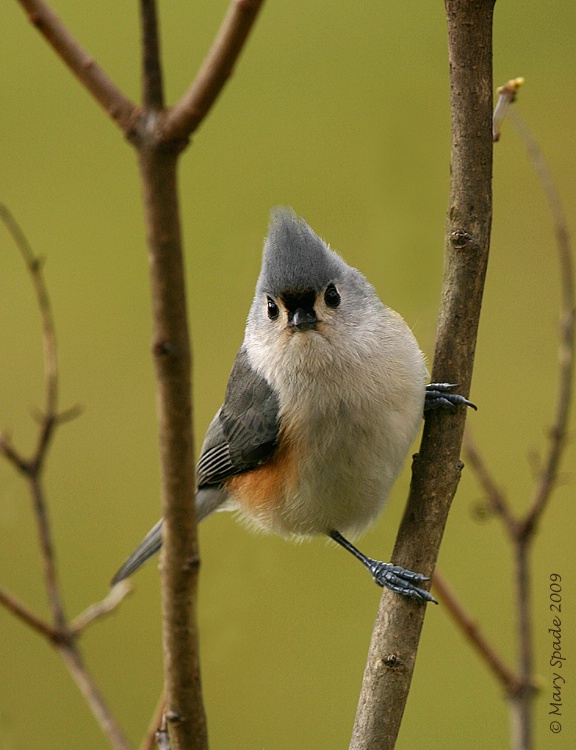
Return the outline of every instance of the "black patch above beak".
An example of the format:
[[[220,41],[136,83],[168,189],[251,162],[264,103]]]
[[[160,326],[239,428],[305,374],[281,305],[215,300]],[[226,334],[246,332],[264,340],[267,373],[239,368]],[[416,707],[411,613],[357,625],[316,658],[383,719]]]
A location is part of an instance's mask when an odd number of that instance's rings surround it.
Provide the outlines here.
[[[281,295],[288,314],[288,323],[289,327],[298,331],[306,331],[315,329],[318,321],[314,308],[316,300],[316,293],[311,287],[307,289],[286,291]]]
[[[299,331],[306,331],[315,329],[318,320],[313,309],[309,309],[298,307],[294,311],[289,313],[289,319],[288,317],[289,326]]]

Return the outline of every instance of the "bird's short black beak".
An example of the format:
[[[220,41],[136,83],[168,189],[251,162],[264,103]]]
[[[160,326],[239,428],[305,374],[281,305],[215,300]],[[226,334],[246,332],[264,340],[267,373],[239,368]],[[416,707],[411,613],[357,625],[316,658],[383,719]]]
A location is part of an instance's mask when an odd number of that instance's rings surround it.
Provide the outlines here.
[[[313,310],[301,307],[297,307],[289,316],[289,325],[291,328],[301,332],[315,329],[318,322],[316,315]]]

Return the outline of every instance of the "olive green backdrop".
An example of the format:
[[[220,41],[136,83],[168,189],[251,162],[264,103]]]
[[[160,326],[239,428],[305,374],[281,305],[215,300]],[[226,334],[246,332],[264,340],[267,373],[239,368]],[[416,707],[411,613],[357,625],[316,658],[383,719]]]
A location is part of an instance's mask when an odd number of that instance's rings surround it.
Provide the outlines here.
[[[289,203],[350,262],[364,271],[386,302],[402,313],[431,357],[442,270],[443,231],[449,176],[449,95],[442,2],[278,2],[268,1],[232,80],[183,159],[180,180],[194,357],[196,445],[221,401],[253,293],[270,207]],[[83,416],[59,431],[48,462],[47,487],[67,612],[73,616],[106,594],[110,576],[159,515],[158,468],[146,252],[135,153],[28,23],[16,1],[4,0],[0,12],[0,198],[21,222],[36,252],[44,257],[57,326],[61,368],[61,406],[83,405]],[[202,571],[199,610],[204,688],[212,748],[240,750],[347,748],[379,591],[349,556],[321,540],[298,545],[248,532],[224,513],[208,520],[201,528]],[[559,271],[549,215],[530,165],[509,123],[495,153],[493,243],[471,395],[481,409],[468,417],[478,442],[515,508],[525,507],[532,486],[530,454],[544,449],[555,401]],[[527,80],[518,105],[546,154],[574,231],[576,6],[568,0],[552,3],[499,1],[496,12],[495,84],[522,74]],[[506,748],[509,717],[502,692],[440,607],[429,610],[398,748]],[[565,474],[535,544],[532,561],[536,663],[542,690],[534,721],[539,748],[570,748],[576,741],[574,473],[575,447],[571,444],[563,464]],[[0,749],[105,748],[103,737],[57,656],[41,639],[0,609]],[[154,561],[134,579],[135,593],[114,616],[92,627],[83,640],[87,661],[128,735],[139,742],[161,691],[159,580]],[[443,572],[508,663],[515,660],[512,556],[497,521],[478,521],[479,487],[466,469],[453,509],[439,561]],[[0,428],[10,430],[18,448],[31,449],[36,432],[30,412],[43,403],[39,321],[29,281],[8,233],[0,227]],[[96,59],[133,98],[139,93],[137,3],[57,1],[53,6]],[[10,466],[0,462],[0,583],[42,614],[47,611],[27,490]],[[172,103],[187,86],[219,24],[227,3],[160,3],[167,96]],[[564,647],[567,651],[564,732],[551,735],[547,703],[551,700],[549,574],[564,576]],[[380,522],[361,542],[370,554],[388,559],[410,479],[405,471]]]

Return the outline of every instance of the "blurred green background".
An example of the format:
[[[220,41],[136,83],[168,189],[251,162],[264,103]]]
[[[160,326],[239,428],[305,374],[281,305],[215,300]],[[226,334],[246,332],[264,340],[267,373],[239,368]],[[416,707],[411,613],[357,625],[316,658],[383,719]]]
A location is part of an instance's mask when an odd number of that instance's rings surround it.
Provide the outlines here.
[[[232,80],[183,159],[180,179],[194,356],[196,445],[220,403],[251,300],[271,206],[288,203],[376,286],[384,300],[406,317],[428,356],[432,354],[442,268],[443,234],[449,175],[449,102],[443,3],[337,2],[268,2]],[[16,2],[3,2],[0,17],[0,196],[21,223],[37,254],[47,257],[46,273],[56,318],[61,368],[61,406],[83,405],[83,416],[59,431],[49,459],[46,481],[66,609],[73,616],[107,593],[109,577],[159,516],[158,469],[146,252],[137,172],[133,150],[30,26]],[[298,546],[249,532],[221,513],[201,527],[202,574],[199,610],[204,688],[212,749],[347,748],[379,591],[345,553],[320,540]],[[558,267],[549,214],[525,152],[509,123],[495,151],[493,243],[471,395],[481,410],[468,416],[476,439],[515,508],[525,508],[533,485],[530,455],[544,451],[555,404],[558,303]],[[576,6],[569,0],[551,3],[497,2],[495,21],[495,86],[521,74],[527,81],[517,106],[542,145],[574,231],[576,116]],[[508,715],[502,692],[440,607],[429,610],[398,748],[507,748]],[[0,608],[0,749],[104,748],[105,741],[55,652]],[[135,593],[115,615],[90,628],[82,642],[88,664],[131,740],[139,742],[162,689],[159,584],[155,562],[134,578]],[[497,522],[477,520],[481,491],[467,469],[460,486],[442,548],[439,566],[507,663],[516,661],[511,551]],[[551,699],[549,574],[564,576],[564,647],[574,657],[575,550],[574,529],[574,444],[563,459],[564,476],[533,548],[532,571],[536,664],[542,688],[534,728],[539,748],[575,747],[576,667],[568,660],[564,733],[551,735],[547,709]],[[37,432],[30,412],[44,403],[39,320],[27,274],[6,230],[0,226],[0,428],[10,431],[17,447],[30,451]],[[52,4],[88,50],[132,98],[140,96],[137,3],[79,3],[61,0]],[[3,461],[0,465],[0,583],[40,613],[47,613],[27,487]],[[226,2],[160,3],[167,98],[172,103],[189,83],[220,22]],[[408,471],[398,482],[383,519],[361,542],[367,553],[388,559],[407,492]]]

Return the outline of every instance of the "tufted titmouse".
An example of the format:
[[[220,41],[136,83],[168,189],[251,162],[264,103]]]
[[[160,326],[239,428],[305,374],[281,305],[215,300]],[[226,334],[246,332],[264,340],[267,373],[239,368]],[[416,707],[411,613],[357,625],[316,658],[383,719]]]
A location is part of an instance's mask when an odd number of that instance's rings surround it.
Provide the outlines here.
[[[452,384],[427,384],[425,360],[409,327],[397,313],[385,306],[362,274],[347,264],[288,208],[274,211],[265,245],[262,266],[243,341],[231,372],[224,402],[208,428],[197,466],[196,514],[199,521],[219,509],[238,510],[257,527],[292,539],[326,534],[357,557],[369,569],[378,584],[420,601],[435,601],[429,593],[416,585],[429,579],[403,568],[367,558],[342,535],[361,532],[377,519],[419,428],[424,409],[472,403],[451,391]],[[160,520],[113,578],[113,584],[130,575],[162,545]]]

